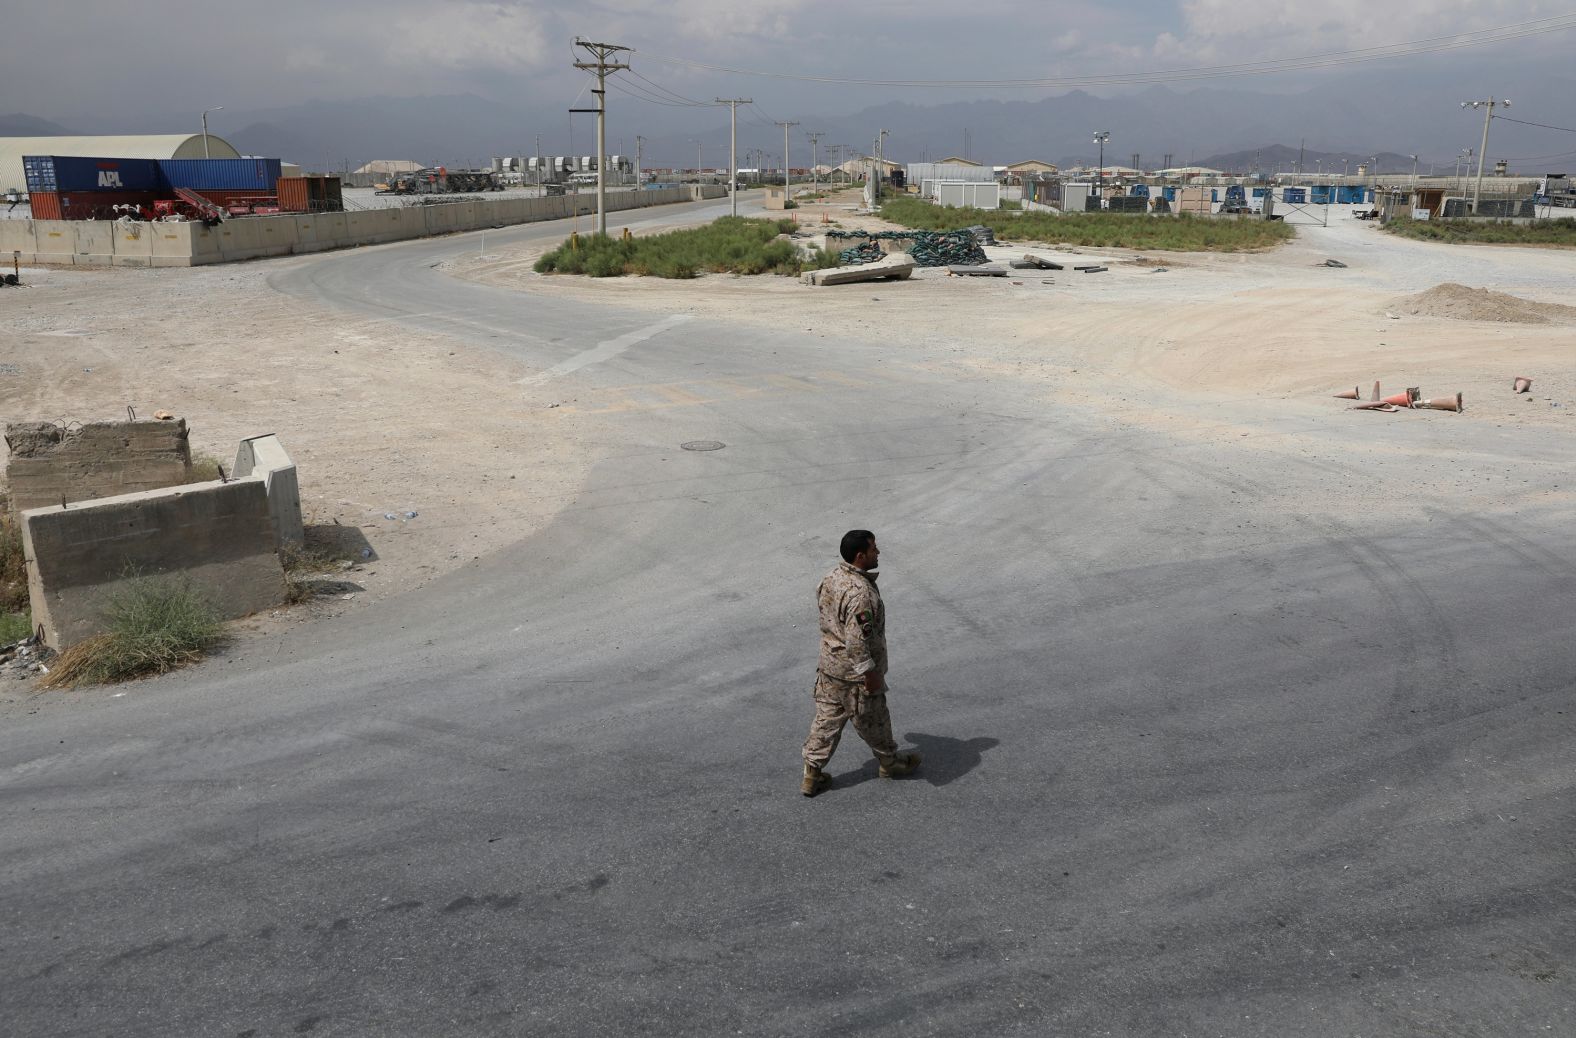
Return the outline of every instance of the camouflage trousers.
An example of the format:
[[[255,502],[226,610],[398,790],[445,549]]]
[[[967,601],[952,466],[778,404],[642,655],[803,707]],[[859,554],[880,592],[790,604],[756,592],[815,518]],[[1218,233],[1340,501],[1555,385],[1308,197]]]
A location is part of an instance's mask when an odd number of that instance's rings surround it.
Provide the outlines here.
[[[804,762],[816,768],[824,767],[835,752],[846,722],[852,721],[855,731],[870,747],[880,764],[889,764],[894,759],[897,747],[893,736],[885,692],[867,693],[862,682],[846,682],[828,677],[818,672],[814,692],[816,711],[803,752]]]

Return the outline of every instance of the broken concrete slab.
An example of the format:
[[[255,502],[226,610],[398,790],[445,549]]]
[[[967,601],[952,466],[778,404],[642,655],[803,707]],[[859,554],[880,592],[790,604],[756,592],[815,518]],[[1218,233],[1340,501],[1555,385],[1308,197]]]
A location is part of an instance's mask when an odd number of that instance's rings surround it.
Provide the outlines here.
[[[954,276],[977,277],[1007,277],[1007,269],[986,265],[952,265],[947,267],[948,273]]]
[[[13,511],[87,500],[178,485],[190,479],[191,465],[188,428],[183,418],[172,421],[97,422],[82,425],[47,422],[17,422],[7,424],[5,438],[11,454],[6,468]]]
[[[854,266],[832,268],[805,272],[802,277],[806,284],[821,286],[849,284],[888,279],[909,279],[917,265],[913,258],[905,254],[891,254],[878,261]]]
[[[1065,268],[1063,264],[1032,254],[1026,254],[1019,260],[1014,260],[1011,265],[1020,269],[1064,270]]]
[[[1076,270],[1085,273],[1095,273],[1108,271],[1108,267],[1101,265],[1082,265],[1074,268]]]

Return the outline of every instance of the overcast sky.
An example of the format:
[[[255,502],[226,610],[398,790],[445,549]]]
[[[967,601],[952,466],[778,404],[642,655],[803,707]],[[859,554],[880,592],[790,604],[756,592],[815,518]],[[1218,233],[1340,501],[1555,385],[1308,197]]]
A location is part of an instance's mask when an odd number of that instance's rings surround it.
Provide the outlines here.
[[[0,109],[65,121],[86,116],[133,117],[225,105],[229,111],[278,107],[316,98],[473,93],[501,100],[524,96],[571,104],[585,77],[570,70],[575,35],[633,46],[635,70],[674,91],[707,100],[719,93],[752,96],[779,119],[800,113],[850,111],[902,95],[920,104],[964,98],[1038,98],[1046,90],[900,90],[835,86],[704,72],[659,61],[659,56],[799,75],[876,79],[1040,77],[1128,72],[1304,55],[1465,32],[1571,11],[1569,5],[1541,0],[1132,0],[1120,4],[1082,0],[983,0],[943,4],[888,0],[672,0],[665,4],[629,0],[547,3],[530,0],[276,0],[195,4],[165,0],[59,0],[9,5],[0,27]],[[1574,32],[1486,47],[1508,70],[1540,68],[1565,76]],[[1339,70],[1216,81],[1213,85],[1287,92],[1344,74]],[[1431,55],[1385,65],[1403,82],[1412,63],[1439,63],[1449,56]]]

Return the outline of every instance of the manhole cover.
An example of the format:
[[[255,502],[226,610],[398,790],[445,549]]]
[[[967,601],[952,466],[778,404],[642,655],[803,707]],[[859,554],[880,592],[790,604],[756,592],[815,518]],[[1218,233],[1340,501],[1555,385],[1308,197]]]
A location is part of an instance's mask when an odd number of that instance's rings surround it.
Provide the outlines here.
[[[697,440],[683,443],[680,445],[682,449],[692,451],[712,451],[721,449],[726,445],[720,441],[710,440]]]

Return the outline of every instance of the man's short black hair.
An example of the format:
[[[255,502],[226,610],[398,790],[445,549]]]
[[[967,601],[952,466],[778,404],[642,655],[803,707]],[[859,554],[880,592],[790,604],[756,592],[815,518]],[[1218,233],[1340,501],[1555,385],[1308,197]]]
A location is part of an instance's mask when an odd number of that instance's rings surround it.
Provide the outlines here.
[[[852,563],[859,553],[868,549],[875,539],[875,535],[871,531],[859,529],[849,531],[843,535],[840,546],[840,555],[845,562]]]

